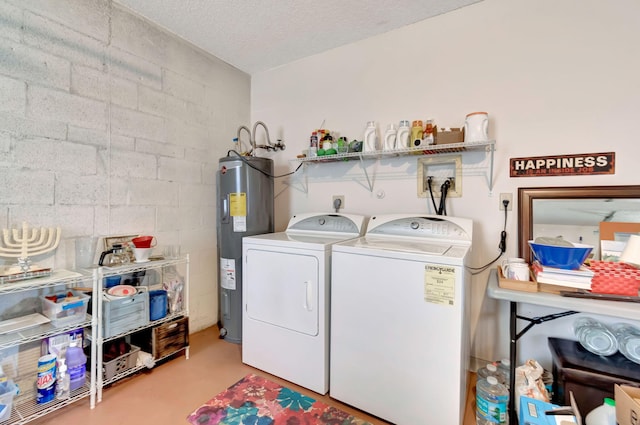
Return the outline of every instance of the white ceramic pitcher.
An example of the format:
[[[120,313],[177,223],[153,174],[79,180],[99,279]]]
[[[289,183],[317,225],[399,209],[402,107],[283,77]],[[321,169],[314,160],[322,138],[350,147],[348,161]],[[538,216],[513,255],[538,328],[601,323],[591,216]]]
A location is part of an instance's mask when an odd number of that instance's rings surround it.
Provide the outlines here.
[[[467,142],[474,142],[487,141],[489,140],[488,133],[488,127],[489,121],[487,112],[474,112],[466,115],[464,127],[465,132],[464,141]]]

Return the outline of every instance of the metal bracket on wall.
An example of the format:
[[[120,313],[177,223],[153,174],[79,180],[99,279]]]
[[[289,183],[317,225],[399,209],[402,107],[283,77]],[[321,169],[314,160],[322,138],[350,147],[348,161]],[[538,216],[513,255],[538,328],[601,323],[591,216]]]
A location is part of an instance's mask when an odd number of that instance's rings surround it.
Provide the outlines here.
[[[438,156],[444,154],[451,154],[460,153],[464,155],[465,152],[482,151],[489,154],[488,176],[486,170],[486,165],[482,167],[488,184],[490,195],[493,189],[494,156],[495,148],[495,140],[480,142],[471,142],[443,145],[429,145],[428,149],[412,148],[403,148],[386,151],[353,152],[309,158],[298,158],[290,160],[293,162],[301,162],[305,164],[304,174],[307,175],[306,166],[310,163],[320,164],[325,163],[346,161],[357,158],[366,180],[365,188],[374,193],[374,180],[368,171],[365,162],[367,160],[377,160],[401,157],[412,158],[416,156],[427,157]],[[304,193],[308,193],[308,180],[305,180],[305,184],[303,188]]]

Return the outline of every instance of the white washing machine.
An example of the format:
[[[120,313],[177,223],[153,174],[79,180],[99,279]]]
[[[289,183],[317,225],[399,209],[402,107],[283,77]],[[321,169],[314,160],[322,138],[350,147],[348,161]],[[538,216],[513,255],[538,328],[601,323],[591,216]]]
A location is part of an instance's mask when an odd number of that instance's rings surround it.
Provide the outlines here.
[[[304,214],[293,216],[285,232],[243,237],[243,333],[242,356],[243,362],[321,394],[327,394],[329,383],[329,318],[331,245],[363,235],[366,221],[362,215],[329,214]]]
[[[433,424],[460,425],[463,421],[470,344],[468,325],[469,299],[469,273],[465,268],[472,242],[472,220],[442,216],[384,215],[371,218],[365,236],[333,245],[332,264],[330,396],[398,425]]]

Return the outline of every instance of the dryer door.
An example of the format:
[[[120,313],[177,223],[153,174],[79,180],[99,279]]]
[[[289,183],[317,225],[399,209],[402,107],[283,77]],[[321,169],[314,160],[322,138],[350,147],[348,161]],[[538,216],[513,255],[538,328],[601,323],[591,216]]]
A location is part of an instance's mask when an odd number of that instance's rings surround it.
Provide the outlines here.
[[[245,293],[244,293],[246,313],[250,320],[258,320],[276,326],[314,336],[318,334],[319,311],[318,306],[318,287],[320,268],[318,256],[301,253],[275,252],[253,248],[246,251],[244,276],[245,284]]]

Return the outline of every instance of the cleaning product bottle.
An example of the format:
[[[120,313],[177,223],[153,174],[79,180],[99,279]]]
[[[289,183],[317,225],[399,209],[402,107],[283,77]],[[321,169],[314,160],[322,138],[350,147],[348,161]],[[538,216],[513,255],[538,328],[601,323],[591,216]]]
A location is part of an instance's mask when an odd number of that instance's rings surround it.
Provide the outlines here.
[[[319,147],[318,138],[317,132],[313,131],[311,136],[310,139],[309,153],[309,157],[314,157],[318,156],[317,153]]]
[[[59,400],[66,400],[70,398],[70,377],[67,371],[67,366],[64,358],[59,358],[58,373],[56,389],[56,398]]]
[[[87,359],[82,348],[78,345],[78,341],[72,340],[66,351],[66,365],[68,369],[68,373],[70,380],[70,391],[73,391],[84,386],[86,379],[86,363]]]
[[[615,400],[608,398],[604,398],[603,404],[597,407],[587,414],[585,421],[585,425],[616,425],[616,417]]]
[[[423,135],[423,143],[426,145],[432,145],[435,143],[434,128],[433,119],[428,119],[426,120],[425,129]]]
[[[383,149],[386,150],[392,150],[396,149],[397,131],[394,124],[389,124],[389,125],[385,133],[384,140],[384,144]]]
[[[421,120],[413,121],[411,129],[411,136],[410,147],[417,147],[422,144],[423,134],[423,125]]]
[[[365,129],[363,141],[364,141],[364,147],[363,151],[368,152],[376,151],[379,149],[378,142],[378,134],[376,125],[374,121],[369,121]]]
[[[401,120],[396,136],[396,149],[402,149],[410,147],[410,142],[411,130],[410,125],[408,120]]]

